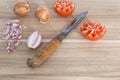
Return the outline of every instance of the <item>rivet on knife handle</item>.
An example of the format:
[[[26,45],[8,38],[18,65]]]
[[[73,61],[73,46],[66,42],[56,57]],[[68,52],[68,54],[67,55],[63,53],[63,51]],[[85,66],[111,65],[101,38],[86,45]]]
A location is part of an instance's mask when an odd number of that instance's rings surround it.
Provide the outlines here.
[[[41,52],[37,54],[31,58],[30,57],[27,61],[27,65],[31,67],[36,67],[41,65],[39,64],[41,64],[48,59],[49,56],[52,55],[57,48],[65,37],[67,36],[69,32],[73,30],[76,26],[78,26],[79,23],[84,19],[88,12],[87,11],[82,13],[78,16],[78,17],[74,19],[73,23],[64,30],[50,42],[39,51]]]

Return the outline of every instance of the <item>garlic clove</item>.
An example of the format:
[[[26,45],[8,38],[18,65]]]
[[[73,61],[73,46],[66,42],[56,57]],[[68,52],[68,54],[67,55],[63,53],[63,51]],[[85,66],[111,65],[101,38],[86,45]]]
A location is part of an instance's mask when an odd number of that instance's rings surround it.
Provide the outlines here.
[[[29,14],[30,10],[30,6],[28,1],[26,2],[18,2],[14,7],[14,13],[17,15],[21,16],[25,16]]]
[[[41,42],[42,37],[41,36],[39,32],[37,31],[36,31],[32,33],[29,37],[27,41],[27,46],[30,48],[34,49],[38,47],[39,47],[39,46]]]
[[[51,15],[49,9],[45,7],[43,8],[39,7],[39,9],[38,7],[35,13],[35,15],[41,23],[46,23],[50,21]]]

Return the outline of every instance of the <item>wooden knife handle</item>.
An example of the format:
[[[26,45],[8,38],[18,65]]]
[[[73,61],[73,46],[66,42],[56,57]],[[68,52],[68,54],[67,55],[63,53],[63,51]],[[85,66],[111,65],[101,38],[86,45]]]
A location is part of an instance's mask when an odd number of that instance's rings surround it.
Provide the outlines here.
[[[49,44],[44,47],[42,47],[44,48],[39,51],[41,52],[37,54],[31,58],[30,57],[27,61],[27,65],[31,67],[36,67],[41,65],[39,64],[41,64],[46,60],[47,60],[50,55],[53,54],[56,49],[60,44],[60,41],[57,39],[53,39],[52,41],[48,43]]]

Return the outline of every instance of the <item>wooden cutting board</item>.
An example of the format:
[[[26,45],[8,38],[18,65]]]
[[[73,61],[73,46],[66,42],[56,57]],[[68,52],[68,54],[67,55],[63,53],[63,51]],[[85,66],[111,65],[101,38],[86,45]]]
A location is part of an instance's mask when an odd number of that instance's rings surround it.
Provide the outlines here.
[[[0,80],[35,80],[39,79],[46,80],[120,80],[119,78],[120,74],[120,23],[120,0],[73,0],[76,6],[75,12],[70,16],[65,18],[58,15],[54,12],[53,5],[56,0],[30,0],[31,8],[31,13],[27,16],[23,18],[21,17],[16,16],[13,12],[13,7],[15,3],[23,0],[0,0],[0,31],[2,31],[4,27],[4,23],[8,20],[13,19],[18,19],[27,27],[24,31],[23,36],[23,41],[17,49],[17,51],[10,54],[5,53],[5,48],[2,40],[0,40]],[[35,50],[31,50],[27,48],[26,43],[28,37],[31,33],[32,32],[36,30],[40,32],[43,38],[41,46],[47,43],[54,37],[72,21],[74,17],[75,17],[80,13],[87,10],[88,10],[89,13],[87,17],[87,18],[83,21],[88,20],[98,21],[105,25],[107,29],[107,32],[104,38],[98,41],[94,42],[87,40],[80,34],[79,30],[80,24],[76,29],[71,32],[63,42],[60,47],[56,50],[55,54],[50,57],[46,62],[39,67],[34,69],[30,68],[26,65],[26,59],[29,57],[33,56],[34,54],[39,52],[39,49]],[[45,6],[49,8],[51,12],[52,16],[51,21],[47,24],[42,24],[35,18],[34,13],[36,9],[39,6],[43,7]]]

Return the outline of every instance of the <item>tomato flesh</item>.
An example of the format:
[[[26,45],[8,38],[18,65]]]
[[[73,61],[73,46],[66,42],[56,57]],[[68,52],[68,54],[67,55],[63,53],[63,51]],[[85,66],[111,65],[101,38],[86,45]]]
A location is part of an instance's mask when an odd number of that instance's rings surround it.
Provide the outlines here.
[[[58,0],[54,5],[54,9],[56,12],[57,13],[62,16],[69,16],[74,12],[75,6],[72,2],[71,0]]]
[[[105,35],[106,31],[106,30],[105,26],[102,25],[98,22],[93,23],[92,21],[87,21],[89,22],[84,22],[82,26],[81,25],[80,30],[84,37],[90,40],[95,41],[100,39]]]

